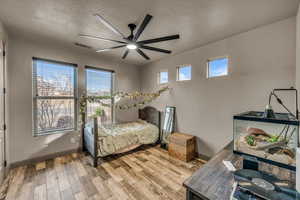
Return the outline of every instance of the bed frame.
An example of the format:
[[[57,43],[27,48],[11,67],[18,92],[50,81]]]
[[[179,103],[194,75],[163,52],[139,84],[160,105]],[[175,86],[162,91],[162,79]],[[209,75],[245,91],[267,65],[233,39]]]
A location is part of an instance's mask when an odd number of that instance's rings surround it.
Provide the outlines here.
[[[83,115],[82,118],[83,125],[82,126],[82,147],[83,151],[86,151],[92,156],[93,160],[93,166],[96,167],[98,166],[98,159],[104,157],[98,156],[98,122],[97,118],[93,118],[93,121],[91,125],[87,126],[86,127],[85,115]],[[139,109],[138,112],[139,118],[148,122],[158,127],[159,129],[159,138],[156,144],[159,144],[161,140],[161,114],[158,110],[153,107],[148,106],[142,109]]]

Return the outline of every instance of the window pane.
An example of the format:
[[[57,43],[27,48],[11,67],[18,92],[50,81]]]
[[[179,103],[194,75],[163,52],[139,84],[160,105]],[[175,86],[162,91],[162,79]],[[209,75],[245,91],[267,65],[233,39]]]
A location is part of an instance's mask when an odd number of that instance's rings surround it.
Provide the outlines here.
[[[35,60],[36,68],[37,95],[40,96],[74,96],[74,80],[75,70],[74,66],[52,62],[50,62],[42,60]]]
[[[168,81],[168,72],[160,72],[160,78],[159,83],[164,84],[162,83],[167,83]]]
[[[36,123],[38,133],[45,132],[68,129],[72,129],[76,126],[74,126],[75,122],[74,117],[74,100],[72,99],[37,99],[37,125]]]
[[[191,80],[191,66],[186,66],[182,67],[179,67],[178,70],[178,80],[180,81],[187,80]]]
[[[110,72],[100,70],[88,69],[86,70],[87,80],[87,95],[90,96],[97,96],[110,95],[112,84],[111,86],[112,73]]]
[[[221,59],[217,59],[210,61],[209,62],[208,68],[209,66],[208,73],[208,77],[213,77],[224,76],[228,74],[228,58],[219,58]]]
[[[88,69],[90,68],[86,69],[86,73],[87,95],[90,96],[111,96],[112,89],[112,85],[113,73],[111,72],[101,70],[93,69]],[[103,124],[112,122],[112,107],[103,106],[97,103],[87,103],[87,117],[90,117],[96,114],[101,115],[101,119]],[[106,104],[111,105],[111,99],[106,99],[101,101]]]
[[[111,107],[109,107],[103,106],[97,103],[88,103],[87,106],[87,117],[90,117],[96,114],[101,114],[101,119],[103,123],[110,123],[112,120],[111,111]],[[105,103],[110,104],[111,104],[111,100],[104,100]]]

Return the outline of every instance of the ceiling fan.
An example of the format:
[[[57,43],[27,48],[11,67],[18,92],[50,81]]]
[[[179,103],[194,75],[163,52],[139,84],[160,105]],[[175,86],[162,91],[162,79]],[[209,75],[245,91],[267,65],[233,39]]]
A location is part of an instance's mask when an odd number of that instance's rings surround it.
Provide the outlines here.
[[[123,41],[108,39],[100,37],[82,34],[79,35],[79,37],[99,40],[112,42],[120,44],[118,46],[114,46],[110,48],[100,49],[95,52],[98,52],[109,51],[114,49],[123,48],[125,47],[126,49],[122,57],[122,60],[126,58],[130,50],[134,50],[147,60],[151,59],[140,49],[144,49],[158,52],[170,54],[172,52],[169,50],[167,50],[154,47],[148,46],[148,44],[156,43],[171,40],[178,39],[181,37],[177,34],[163,37],[140,41],[138,40],[140,36],[141,35],[152,18],[152,16],[148,14],[145,17],[143,21],[135,33],[133,32],[136,28],[136,24],[129,24],[128,26],[131,32],[131,34],[127,37],[123,34],[115,27],[108,21],[100,15],[98,14],[93,15],[96,17],[98,21],[99,21],[112,31],[122,38]]]

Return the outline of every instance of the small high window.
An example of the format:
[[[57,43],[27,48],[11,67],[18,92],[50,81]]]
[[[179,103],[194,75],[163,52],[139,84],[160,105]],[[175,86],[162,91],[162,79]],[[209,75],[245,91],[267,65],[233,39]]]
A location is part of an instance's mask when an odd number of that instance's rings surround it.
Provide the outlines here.
[[[162,71],[158,73],[158,82],[159,84],[163,84],[168,83],[168,71]]]
[[[181,66],[177,68],[177,81],[184,81],[191,80],[192,74],[192,69],[191,65],[183,65],[185,66]]]
[[[213,59],[208,60],[207,65],[207,78],[211,78],[215,77],[224,76],[228,75],[228,57],[223,57],[219,58]]]

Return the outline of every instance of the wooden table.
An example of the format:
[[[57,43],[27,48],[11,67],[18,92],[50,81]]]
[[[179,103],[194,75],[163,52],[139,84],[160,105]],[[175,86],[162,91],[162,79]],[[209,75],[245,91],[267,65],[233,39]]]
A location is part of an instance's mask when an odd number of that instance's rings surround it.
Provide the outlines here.
[[[234,182],[232,173],[228,171],[222,161],[225,160],[231,161],[237,169],[240,169],[242,164],[242,157],[233,153],[233,144],[232,142],[229,144],[206,164],[185,181],[184,184],[187,190],[187,200],[229,200],[232,190],[232,186]],[[259,164],[259,169],[266,172],[271,173],[275,175],[279,178],[283,180],[290,180],[294,187],[295,181],[295,172],[261,162]]]

